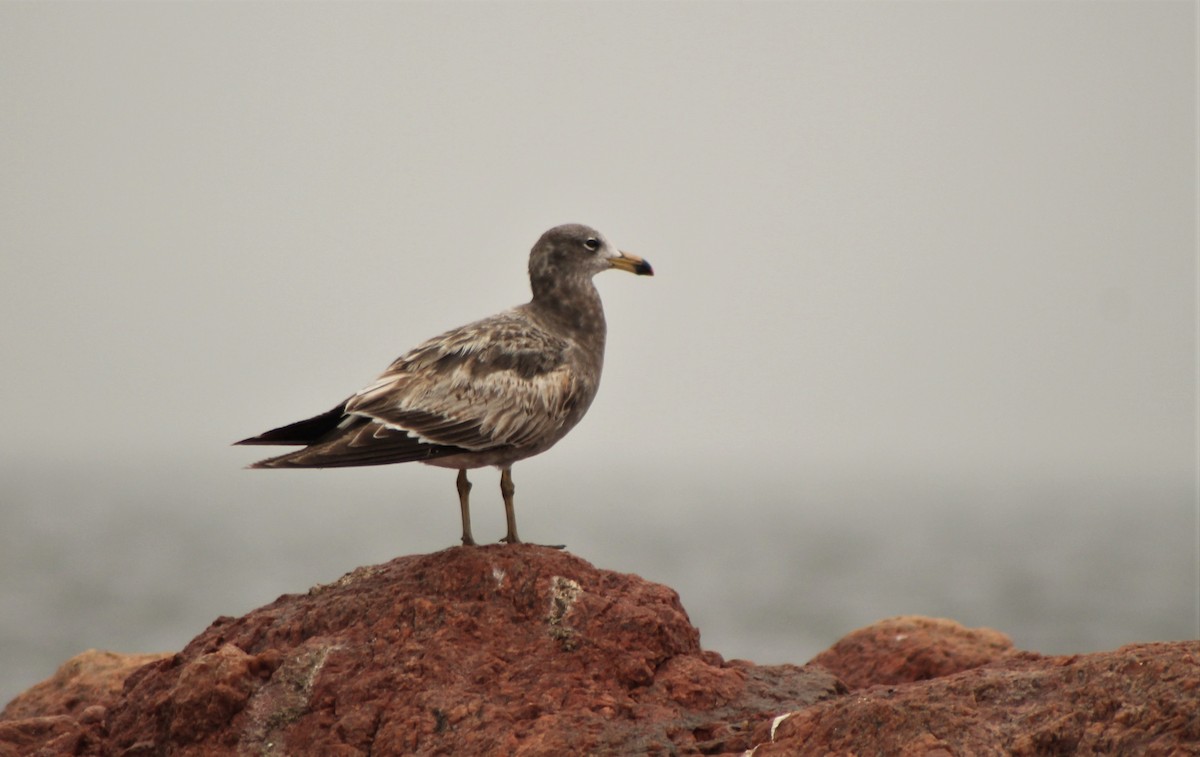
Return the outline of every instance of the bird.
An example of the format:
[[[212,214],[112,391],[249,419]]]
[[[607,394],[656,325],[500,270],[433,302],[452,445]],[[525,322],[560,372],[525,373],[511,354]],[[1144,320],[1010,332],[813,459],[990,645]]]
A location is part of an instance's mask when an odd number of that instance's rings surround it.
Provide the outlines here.
[[[530,250],[528,269],[532,297],[528,302],[430,338],[396,359],[377,379],[326,412],[235,442],[239,445],[297,445],[303,448],[253,463],[248,468],[330,468],[414,462],[458,470],[456,485],[462,520],[462,545],[476,546],[470,522],[468,470],[491,466],[498,468],[506,518],[505,544],[520,544],[514,509],[513,463],[549,450],[581,420],[596,395],[602,370],[607,328],[601,300],[591,277],[610,268],[652,277],[653,267],[641,257],[615,248],[598,230],[582,224],[564,224],[545,231]]]

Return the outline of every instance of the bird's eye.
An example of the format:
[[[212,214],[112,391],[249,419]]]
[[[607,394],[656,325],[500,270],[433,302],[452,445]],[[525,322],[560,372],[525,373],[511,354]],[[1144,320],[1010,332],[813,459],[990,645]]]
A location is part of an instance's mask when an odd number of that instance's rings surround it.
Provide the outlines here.
[[[588,238],[583,243],[585,247],[589,250],[594,252],[600,248],[600,243],[598,239],[594,238]]]

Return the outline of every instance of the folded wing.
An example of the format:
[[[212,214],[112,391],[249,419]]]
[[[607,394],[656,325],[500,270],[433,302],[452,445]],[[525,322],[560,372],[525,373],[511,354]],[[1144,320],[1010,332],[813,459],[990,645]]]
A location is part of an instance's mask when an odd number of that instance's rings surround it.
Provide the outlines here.
[[[304,449],[257,463],[254,467],[332,467],[369,465],[424,460],[460,453],[527,447],[557,437],[577,404],[587,393],[567,361],[568,342],[543,331],[517,309],[437,336],[398,358],[377,380],[329,412],[240,442],[244,444],[307,444]]]

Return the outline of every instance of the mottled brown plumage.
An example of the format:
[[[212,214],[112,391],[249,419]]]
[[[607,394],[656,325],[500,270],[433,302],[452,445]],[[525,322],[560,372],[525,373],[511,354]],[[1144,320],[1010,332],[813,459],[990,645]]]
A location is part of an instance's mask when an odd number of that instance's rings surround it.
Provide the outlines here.
[[[641,275],[652,275],[652,268],[640,258],[616,250],[594,229],[573,223],[548,230],[530,252],[529,271],[533,296],[530,302],[430,339],[399,358],[375,381],[326,413],[237,442],[241,444],[305,445],[299,450],[255,463],[253,468],[291,468],[364,466],[415,461],[460,470],[457,481],[463,524],[463,544],[474,544],[470,526],[466,470],[491,465],[501,469],[501,488],[506,507],[508,543],[519,543],[513,510],[512,463],[549,449],[580,421],[596,395],[602,368],[606,329],[601,301],[591,279],[594,274],[613,267]]]

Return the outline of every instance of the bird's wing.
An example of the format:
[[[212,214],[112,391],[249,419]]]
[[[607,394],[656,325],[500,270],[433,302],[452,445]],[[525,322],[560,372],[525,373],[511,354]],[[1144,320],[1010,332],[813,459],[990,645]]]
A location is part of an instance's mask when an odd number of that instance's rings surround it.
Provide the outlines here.
[[[249,467],[256,468],[321,468],[377,465],[417,461],[424,461],[468,451],[457,447],[424,443],[402,430],[386,426],[367,418],[352,415],[343,417],[342,422],[320,439],[297,451],[259,461]]]
[[[552,434],[560,428],[587,390],[579,373],[571,368],[568,341],[543,331],[517,309],[468,325],[429,340],[396,360],[380,378],[350,398],[345,412],[370,419],[390,429],[409,431],[423,443],[452,446],[473,451],[527,445]]]

